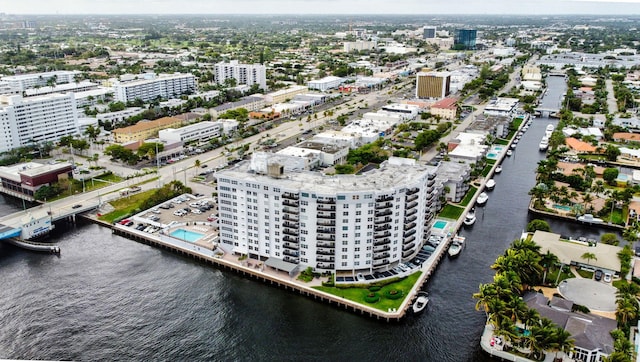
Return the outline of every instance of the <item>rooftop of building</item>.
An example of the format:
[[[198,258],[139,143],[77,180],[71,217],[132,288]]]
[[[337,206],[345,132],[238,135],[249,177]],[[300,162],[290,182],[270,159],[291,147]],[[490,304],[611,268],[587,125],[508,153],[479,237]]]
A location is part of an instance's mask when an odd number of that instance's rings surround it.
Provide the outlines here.
[[[171,125],[182,122],[183,121],[179,119],[174,117],[164,117],[159,119],[151,121],[145,120],[140,121],[134,125],[122,128],[114,129],[112,133],[133,133],[160,127]]]
[[[431,105],[431,108],[451,109],[455,109],[457,108],[456,104],[458,100],[457,98],[444,98],[436,102]]]
[[[72,165],[68,162],[64,162],[49,164],[45,164],[34,162],[29,162],[25,163],[17,164],[9,166],[0,166],[0,174],[3,177],[13,179],[19,181],[20,179],[20,175],[31,177],[35,177],[44,174],[60,171],[67,169],[71,169]]]
[[[485,111],[488,110],[509,111],[513,109],[517,105],[519,101],[517,98],[499,97],[489,101],[489,103],[484,107]]]

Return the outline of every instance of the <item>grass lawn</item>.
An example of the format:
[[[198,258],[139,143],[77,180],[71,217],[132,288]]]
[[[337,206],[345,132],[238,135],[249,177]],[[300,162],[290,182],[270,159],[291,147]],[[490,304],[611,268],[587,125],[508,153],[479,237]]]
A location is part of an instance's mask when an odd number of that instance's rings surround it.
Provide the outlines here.
[[[99,218],[100,220],[112,223],[117,220],[120,220],[135,213],[139,208],[142,203],[157,191],[154,189],[132,195],[110,202],[110,204],[116,209],[108,214],[101,215]]]
[[[499,138],[494,141],[494,144],[501,145],[508,145],[509,143],[509,141],[505,139],[504,139]]]
[[[577,269],[578,274],[582,277],[588,279],[592,279],[594,273],[591,271],[581,269]]]
[[[461,216],[464,211],[464,208],[449,204],[447,204],[443,209],[439,216],[440,217],[448,219],[457,219]]]
[[[575,278],[574,274],[570,272],[566,272],[567,268],[565,267],[559,279],[558,280],[558,276],[559,268],[557,267],[553,268],[549,268],[551,269],[548,271],[546,279],[547,283],[554,283],[557,279],[559,284],[561,281],[566,279]]]
[[[463,198],[459,204],[462,206],[467,206],[477,191],[477,188],[473,186],[470,186],[470,187],[464,198]]]
[[[494,165],[489,164],[485,166],[482,171],[482,176],[485,177],[489,174],[493,166]]]
[[[368,303],[363,299],[371,292],[366,288],[361,285],[357,287],[346,288],[328,287],[313,287],[315,289],[350,300],[357,303],[373,307],[386,312],[390,308],[398,308],[402,303],[422,273],[423,272],[416,272],[401,280],[383,286],[380,290],[375,292],[380,295],[380,300],[374,303]],[[400,299],[389,299],[385,297],[385,293],[391,290],[402,291],[403,295]],[[376,285],[374,283],[370,285]]]
[[[485,159],[486,163],[490,165],[494,165],[496,162],[496,160],[494,159]]]

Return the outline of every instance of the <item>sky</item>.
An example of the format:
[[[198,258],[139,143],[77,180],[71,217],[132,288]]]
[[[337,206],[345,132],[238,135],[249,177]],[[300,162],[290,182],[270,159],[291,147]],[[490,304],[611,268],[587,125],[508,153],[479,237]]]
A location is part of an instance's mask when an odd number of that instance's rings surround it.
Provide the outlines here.
[[[601,14],[640,15],[640,0],[0,0],[0,12],[8,14],[228,14],[412,14],[509,14],[534,15],[561,14]]]

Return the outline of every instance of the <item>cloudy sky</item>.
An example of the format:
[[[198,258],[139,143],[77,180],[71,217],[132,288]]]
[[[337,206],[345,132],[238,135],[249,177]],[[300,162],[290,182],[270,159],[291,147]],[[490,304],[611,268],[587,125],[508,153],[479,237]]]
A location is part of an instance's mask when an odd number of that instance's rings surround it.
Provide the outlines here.
[[[0,12],[11,14],[526,14],[607,14],[640,15],[640,0],[0,0]]]

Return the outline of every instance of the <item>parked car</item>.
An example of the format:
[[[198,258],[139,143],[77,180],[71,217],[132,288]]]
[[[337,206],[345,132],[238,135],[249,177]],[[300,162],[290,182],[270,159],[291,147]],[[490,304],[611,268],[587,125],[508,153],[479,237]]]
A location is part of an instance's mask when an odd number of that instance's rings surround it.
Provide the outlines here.
[[[74,209],[80,208],[83,206],[79,204],[76,204],[71,207]]]
[[[610,283],[612,280],[612,274],[610,273],[604,273],[603,281],[607,283]]]
[[[594,276],[594,280],[599,281],[602,279],[603,275],[603,271],[598,269],[598,270],[595,271]]]

